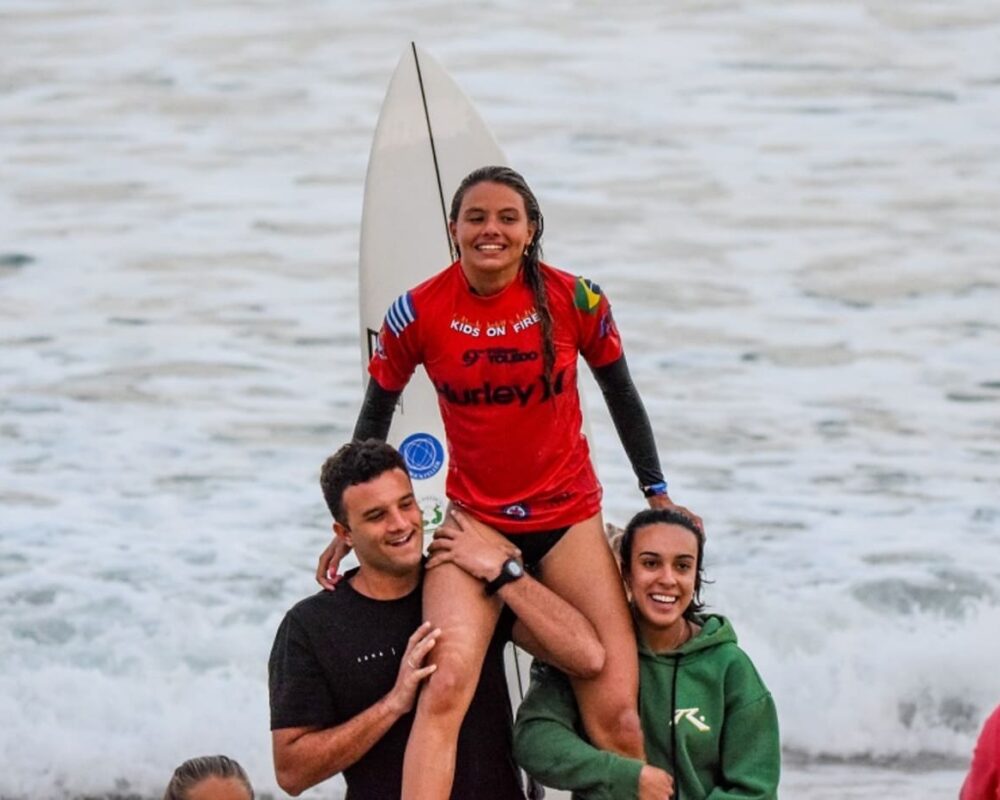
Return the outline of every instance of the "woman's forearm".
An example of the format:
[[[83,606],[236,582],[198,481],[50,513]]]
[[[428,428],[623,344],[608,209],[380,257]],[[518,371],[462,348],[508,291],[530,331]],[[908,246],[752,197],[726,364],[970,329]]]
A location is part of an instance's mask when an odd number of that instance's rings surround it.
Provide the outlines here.
[[[615,428],[641,487],[654,486],[664,481],[663,475],[649,418],[638,392],[631,378],[624,355],[616,361],[604,366],[593,369],[593,373],[604,397]]]
[[[396,405],[402,392],[394,392],[383,389],[376,380],[370,378],[352,437],[355,440],[375,439],[383,441],[387,438]]]

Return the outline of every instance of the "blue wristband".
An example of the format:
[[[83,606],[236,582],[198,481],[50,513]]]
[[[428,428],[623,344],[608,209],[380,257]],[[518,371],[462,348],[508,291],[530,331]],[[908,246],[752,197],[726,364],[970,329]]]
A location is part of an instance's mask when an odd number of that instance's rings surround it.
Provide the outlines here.
[[[668,485],[666,481],[661,481],[661,482],[648,485],[639,485],[645,498],[656,496],[668,495]]]

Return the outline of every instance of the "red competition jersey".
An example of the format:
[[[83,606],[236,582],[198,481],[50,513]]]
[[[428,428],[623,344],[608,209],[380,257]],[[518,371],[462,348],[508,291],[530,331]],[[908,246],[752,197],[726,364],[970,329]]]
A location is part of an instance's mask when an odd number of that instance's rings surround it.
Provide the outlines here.
[[[531,290],[520,273],[511,285],[490,298],[473,294],[458,261],[396,300],[387,314],[368,371],[385,391],[402,391],[418,364],[423,364],[436,389],[448,443],[450,462],[446,485],[447,495],[487,522],[509,532],[545,530],[573,524],[598,513],[601,493],[582,428],[582,417],[577,382],[578,352],[595,368],[620,359],[623,347],[607,301],[597,284],[541,264],[554,327],[555,361],[551,381],[544,378],[541,328]]]

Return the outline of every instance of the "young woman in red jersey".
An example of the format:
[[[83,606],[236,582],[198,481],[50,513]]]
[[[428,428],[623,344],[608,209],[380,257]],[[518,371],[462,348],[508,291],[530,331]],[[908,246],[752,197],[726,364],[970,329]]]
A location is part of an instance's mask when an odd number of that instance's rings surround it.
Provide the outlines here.
[[[521,558],[484,584],[452,563],[454,542],[446,525],[436,535],[424,588],[424,615],[442,630],[433,658],[438,668],[421,694],[404,764],[404,798],[444,798],[449,794],[459,727],[472,696],[482,660],[501,609],[492,593],[504,582],[515,579],[522,564],[591,620],[606,650],[606,664],[598,678],[573,682],[588,736],[597,747],[640,758],[644,749],[637,711],[638,668],[630,617],[619,573],[605,536],[600,510],[601,492],[583,432],[576,369],[581,353],[595,375],[639,483],[652,508],[672,507],[646,412],[630,377],[608,302],[597,285],[540,262],[543,219],[536,198],[520,175],[507,167],[484,167],[467,176],[455,194],[450,213],[450,229],[460,260],[396,300],[387,314],[369,370],[371,376],[354,437],[385,439],[397,400],[417,365],[422,363],[437,390],[451,459],[447,479],[447,497],[474,518],[499,530],[512,542],[512,552]],[[327,571],[341,556],[328,547],[316,576],[327,586]]]

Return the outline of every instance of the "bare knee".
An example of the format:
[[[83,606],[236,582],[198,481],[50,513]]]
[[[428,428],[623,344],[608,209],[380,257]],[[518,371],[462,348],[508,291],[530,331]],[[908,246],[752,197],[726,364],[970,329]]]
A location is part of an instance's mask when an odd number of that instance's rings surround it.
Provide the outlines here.
[[[644,755],[644,741],[639,714],[636,709],[624,708],[618,713],[614,728],[614,739],[613,748],[622,754],[637,757]]]
[[[457,716],[460,722],[470,704],[479,676],[479,670],[471,666],[463,658],[450,658],[446,657],[437,662],[437,669],[422,688],[420,700],[420,712],[438,717]]]
[[[607,750],[632,758],[644,758],[644,742],[639,715],[636,709],[628,706],[602,708],[595,714],[584,714],[584,722],[590,739],[601,749]]]

